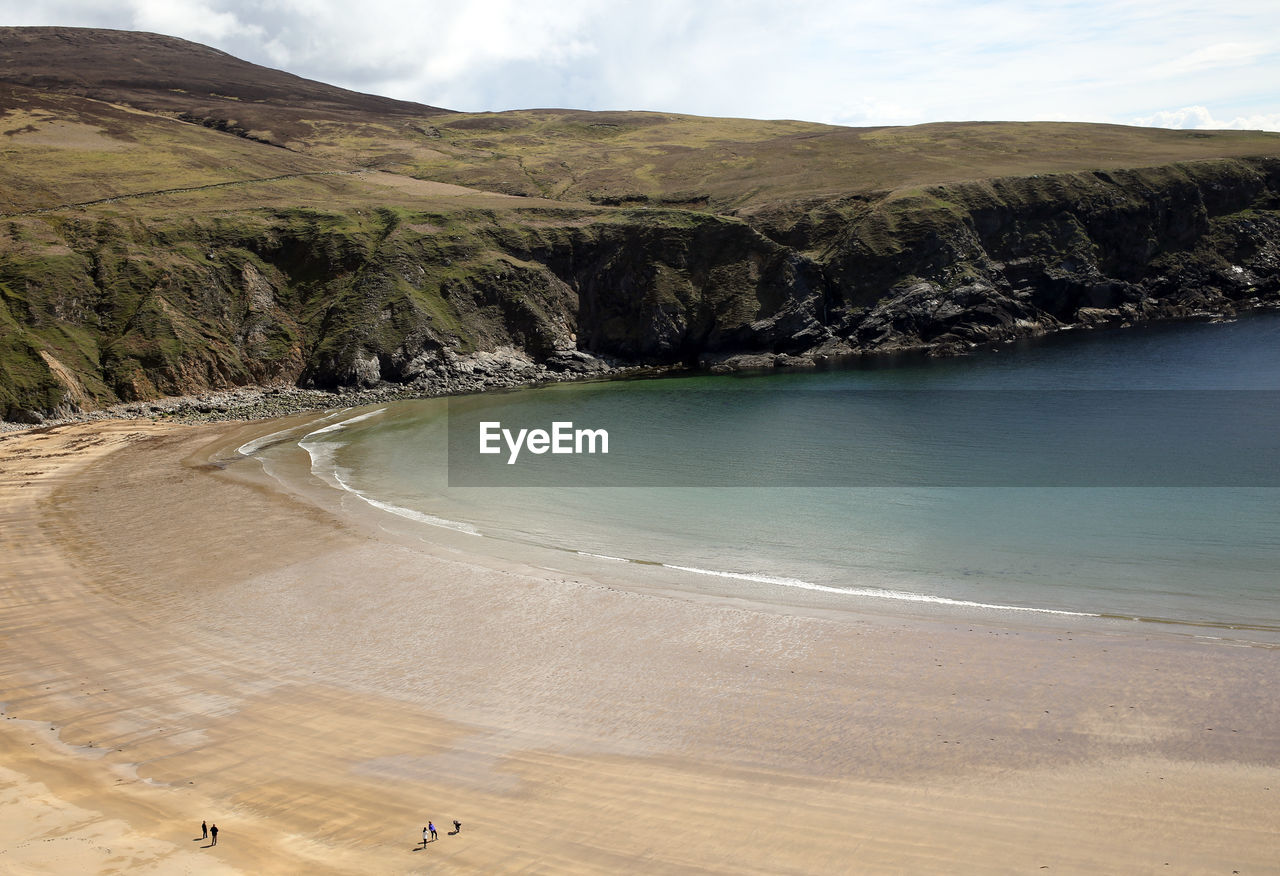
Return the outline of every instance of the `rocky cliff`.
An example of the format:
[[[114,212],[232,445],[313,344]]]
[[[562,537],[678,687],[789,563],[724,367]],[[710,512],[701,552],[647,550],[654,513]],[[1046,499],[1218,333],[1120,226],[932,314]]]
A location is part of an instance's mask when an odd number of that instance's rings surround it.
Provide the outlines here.
[[[1280,136],[1243,132],[1169,132],[1091,125],[993,123],[870,129],[617,113],[534,111],[469,116],[305,83],[169,37],[45,28],[0,30],[0,417],[28,421],[130,401],[269,383],[329,389],[394,385],[425,395],[637,364],[725,369],[790,365],[907,348],[948,354],[1063,328],[1229,313],[1280,302]]]
[[[7,418],[30,419],[64,409],[278,380],[326,388],[414,382],[426,393],[466,364],[468,355],[498,350],[545,371],[591,371],[603,362],[738,367],[801,362],[862,352],[923,348],[949,353],[1069,326],[1220,314],[1280,301],[1280,159],[1199,162],[1144,170],[999,179],[763,210],[739,217],[660,209],[600,211],[534,208],[503,214],[417,214],[406,211],[260,211],[162,222],[46,214],[10,218],[0,229],[0,309],[5,361],[0,394]]]
[[[765,232],[820,259],[834,316],[823,320],[837,337],[859,351],[926,347],[939,352],[960,352],[978,343],[995,342],[1066,327],[1227,313],[1277,300],[1280,277],[1280,161],[1266,159],[1250,161],[1209,161],[1138,170],[1045,175],[938,186],[890,196],[874,204],[823,205],[804,214],[761,217]]]

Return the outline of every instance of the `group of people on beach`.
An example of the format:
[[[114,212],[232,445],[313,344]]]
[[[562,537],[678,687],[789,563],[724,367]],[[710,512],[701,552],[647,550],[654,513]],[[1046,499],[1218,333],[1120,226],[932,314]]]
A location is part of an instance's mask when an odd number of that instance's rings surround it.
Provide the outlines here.
[[[438,839],[438,833],[433,822],[429,821],[427,826],[422,829],[422,845],[424,849],[429,841],[434,841]],[[454,827],[453,835],[460,833],[461,827],[461,822],[455,819],[452,823]]]
[[[211,840],[210,845],[216,847],[219,829],[216,824],[211,825],[206,821],[201,821],[202,839]],[[427,826],[422,829],[422,843],[424,849],[428,842],[438,840],[438,833],[433,822],[429,821]],[[461,828],[461,822],[455,819],[452,823],[454,828],[452,835],[460,834]]]

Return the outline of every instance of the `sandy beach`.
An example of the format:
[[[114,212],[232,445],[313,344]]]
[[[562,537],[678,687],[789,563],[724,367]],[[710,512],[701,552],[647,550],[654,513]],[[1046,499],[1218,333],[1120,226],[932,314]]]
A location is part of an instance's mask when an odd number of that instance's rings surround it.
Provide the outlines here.
[[[566,576],[442,536],[436,545],[406,538],[369,518],[282,492],[268,478],[211,464],[211,447],[233,447],[273,424],[194,426],[109,421],[3,435],[0,448],[0,872],[24,873],[1275,873],[1280,834],[1280,651],[1225,643],[1145,624],[835,612],[690,596],[611,568],[608,577]],[[216,847],[200,838],[202,819],[221,827]],[[440,837],[423,848],[420,831],[431,819]]]

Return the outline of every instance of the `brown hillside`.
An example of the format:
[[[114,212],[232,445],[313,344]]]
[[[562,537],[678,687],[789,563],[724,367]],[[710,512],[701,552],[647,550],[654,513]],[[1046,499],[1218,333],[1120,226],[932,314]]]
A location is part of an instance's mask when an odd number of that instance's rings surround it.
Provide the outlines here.
[[[308,134],[313,122],[326,121],[354,124],[370,121],[420,118],[446,112],[438,108],[347,90],[247,62],[203,45],[164,35],[86,28],[36,27],[0,27],[0,80],[43,90],[62,92],[200,120],[223,121],[241,131],[281,145]]]
[[[106,30],[55,28],[0,28],[0,81],[51,94],[71,94],[143,110],[290,148],[337,169],[367,168],[509,194],[603,204],[671,206],[744,214],[766,207],[998,177],[1151,167],[1196,160],[1280,155],[1280,134],[1243,131],[1182,131],[1083,123],[959,122],[900,127],[848,128],[804,122],[709,118],[657,112],[595,112],[547,109],[468,114],[353,92],[251,64],[205,46],[166,36]]]
[[[706,118],[667,113],[535,109],[470,115],[354,93],[256,66],[181,39],[110,31],[2,28],[0,49],[0,417],[32,420],[81,407],[281,380],[319,388],[411,384],[423,395],[481,388],[465,357],[515,350],[528,360],[500,380],[541,379],[564,370],[592,374],[612,364],[696,364],[727,368],[826,361],[854,353],[910,349],[953,353],[1071,327],[1234,313],[1280,301],[1280,133],[1181,131],[1075,123],[974,122],[857,129],[801,122]]]

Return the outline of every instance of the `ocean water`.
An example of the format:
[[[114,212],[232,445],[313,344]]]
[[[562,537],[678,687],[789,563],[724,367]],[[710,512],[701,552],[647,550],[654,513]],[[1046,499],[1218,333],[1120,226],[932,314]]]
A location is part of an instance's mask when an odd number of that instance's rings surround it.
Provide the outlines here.
[[[628,562],[710,593],[768,600],[804,592],[860,612],[909,604],[940,612],[1076,615],[1163,622],[1191,634],[1245,641],[1280,642],[1280,314],[1260,314],[1229,323],[1196,323],[1067,335],[946,361],[909,357],[841,370],[571,384],[450,400],[433,400],[330,413],[305,427],[251,442],[240,451],[264,459],[302,447],[310,461],[308,477],[432,538],[447,531],[545,552],[549,568],[562,556],[580,569]],[[487,421],[516,432],[563,422],[608,430],[609,453],[535,454],[526,447],[512,464],[509,447],[481,456],[478,426]]]

